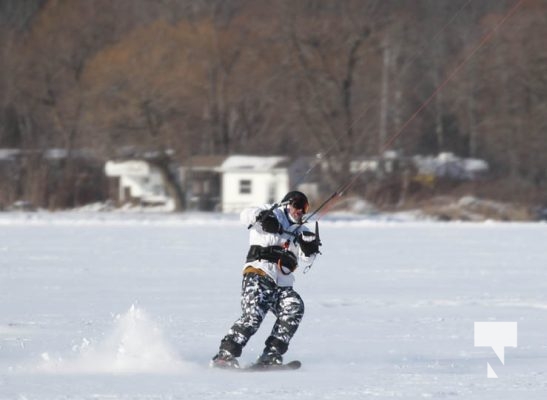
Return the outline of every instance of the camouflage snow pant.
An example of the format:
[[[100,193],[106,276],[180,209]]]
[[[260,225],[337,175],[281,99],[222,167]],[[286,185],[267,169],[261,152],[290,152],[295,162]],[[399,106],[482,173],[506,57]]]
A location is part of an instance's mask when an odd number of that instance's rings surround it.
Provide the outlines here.
[[[277,319],[266,342],[266,348],[273,347],[281,354],[286,353],[289,342],[295,333],[302,319],[304,312],[304,304],[298,293],[291,287],[278,287],[269,277],[259,275],[255,273],[244,274],[242,285],[242,296],[241,301],[242,315],[233,325],[226,336],[222,339],[220,349],[226,350],[236,357],[241,355],[242,349],[259,328],[268,311],[273,312]]]

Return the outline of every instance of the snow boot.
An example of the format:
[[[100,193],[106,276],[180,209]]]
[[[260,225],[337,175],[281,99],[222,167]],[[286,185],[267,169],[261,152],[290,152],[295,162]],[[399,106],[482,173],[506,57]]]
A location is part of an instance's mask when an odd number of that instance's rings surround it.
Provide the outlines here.
[[[283,363],[283,357],[279,352],[274,349],[266,349],[263,353],[258,359],[254,365],[267,367],[271,366],[282,365]]]
[[[240,368],[238,360],[229,352],[225,350],[220,350],[218,354],[214,356],[210,363],[210,366],[215,368],[232,369],[238,369]]]
[[[283,363],[283,359],[282,355],[287,351],[288,345],[280,340],[271,336],[266,340],[266,346],[261,356],[260,356],[255,364],[265,366],[265,367],[269,366],[282,365]]]

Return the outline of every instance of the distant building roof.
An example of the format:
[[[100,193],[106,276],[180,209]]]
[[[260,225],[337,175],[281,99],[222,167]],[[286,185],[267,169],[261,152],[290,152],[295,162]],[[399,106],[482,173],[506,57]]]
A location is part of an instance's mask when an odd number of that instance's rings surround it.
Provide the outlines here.
[[[487,162],[481,159],[461,158],[451,153],[441,153],[437,156],[414,156],[413,160],[420,174],[426,174],[441,177],[445,177],[459,179],[474,179],[488,172],[489,166]]]
[[[266,171],[285,166],[287,162],[287,157],[279,156],[256,156],[234,155],[228,157],[222,164],[219,169],[222,171],[235,170],[264,171]]]
[[[19,155],[21,152],[19,149],[3,148],[1,149],[0,150],[0,160],[4,159],[7,160],[12,158],[15,156]]]
[[[86,158],[91,159],[95,157],[92,151],[87,149],[74,149],[69,152],[68,150],[59,148],[37,149],[24,149],[2,148],[0,150],[0,159],[12,159],[16,157],[22,157],[35,155],[38,156],[42,156],[47,159],[51,160],[66,159],[70,154],[72,157],[81,159]]]

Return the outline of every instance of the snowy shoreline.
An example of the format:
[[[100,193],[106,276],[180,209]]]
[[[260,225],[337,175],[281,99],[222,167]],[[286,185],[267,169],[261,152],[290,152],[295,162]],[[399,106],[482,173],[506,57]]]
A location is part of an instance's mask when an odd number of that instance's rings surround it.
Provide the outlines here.
[[[0,226],[17,225],[144,225],[173,226],[198,225],[240,225],[239,216],[235,214],[230,214],[207,212],[189,212],[175,213],[124,211],[91,212],[87,211],[69,211],[49,212],[45,211],[29,212],[0,212]],[[331,213],[322,217],[319,222],[324,226],[333,226],[352,227],[378,225],[386,225],[402,223],[406,226],[430,224],[453,226],[457,225],[474,226],[481,226],[493,224],[503,226],[547,226],[545,222],[538,221],[532,222],[520,222],[489,220],[479,222],[475,221],[440,221],[425,217],[418,211],[396,213],[372,214]]]

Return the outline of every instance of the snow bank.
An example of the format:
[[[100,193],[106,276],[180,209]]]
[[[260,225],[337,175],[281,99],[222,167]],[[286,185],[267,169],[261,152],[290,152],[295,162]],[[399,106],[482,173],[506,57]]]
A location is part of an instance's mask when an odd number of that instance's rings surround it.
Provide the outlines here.
[[[228,214],[197,212],[179,213],[147,213],[133,212],[129,213],[119,212],[89,212],[67,211],[54,212],[40,211],[38,212],[12,212],[0,213],[0,226],[26,226],[33,225],[38,226],[43,225],[70,226],[74,225],[97,226],[144,225],[156,225],[167,226],[223,224],[228,225],[240,225],[239,216],[235,214]]]
[[[137,212],[127,213],[114,211],[106,212],[64,211],[56,212],[38,211],[40,212],[10,212],[0,213],[0,226],[107,226],[129,226],[133,225],[168,226],[240,226],[239,214],[229,213],[197,212],[171,213],[141,213]],[[321,224],[330,225],[365,225],[389,222],[432,222],[433,220],[418,211],[408,211],[392,213],[370,213],[358,214],[350,212],[335,211],[320,217]]]

